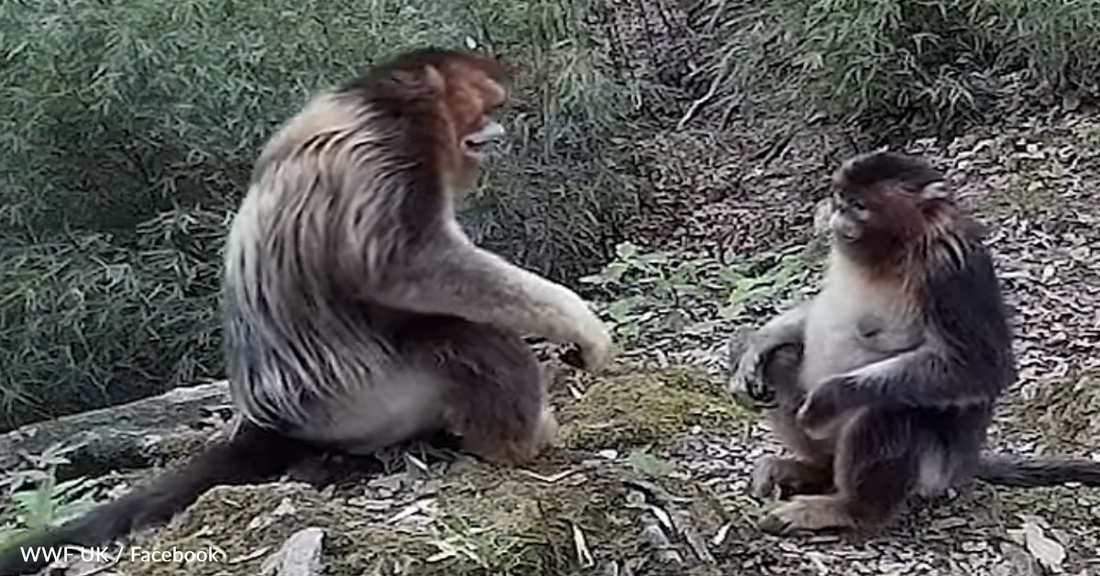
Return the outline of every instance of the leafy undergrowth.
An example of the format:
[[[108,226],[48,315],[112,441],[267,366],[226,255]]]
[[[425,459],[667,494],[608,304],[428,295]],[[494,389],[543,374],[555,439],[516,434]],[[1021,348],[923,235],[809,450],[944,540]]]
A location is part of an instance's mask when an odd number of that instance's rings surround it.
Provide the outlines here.
[[[446,2],[402,0],[301,2],[293,1],[186,0],[29,2],[14,0],[0,3],[0,234],[0,429],[130,400],[222,373],[218,308],[221,245],[259,149],[274,129],[316,92],[343,82],[367,65],[404,50],[431,45],[462,49],[471,45],[518,65],[511,104],[501,113],[510,133],[508,147],[462,207],[462,217],[473,239],[553,278],[570,280],[602,262],[643,210],[639,203],[626,120],[636,112],[637,85],[621,75],[591,24],[606,8],[595,0],[559,0]]]
[[[1082,95],[1097,95],[1096,68],[1100,55],[1100,13],[1093,2],[1066,2],[1059,0],[880,0],[814,1],[768,0],[747,3],[699,2],[699,28],[712,42],[702,61],[702,72],[711,86],[704,99],[725,116],[754,103],[806,117],[822,113],[835,119],[854,118],[882,132],[904,127],[907,119],[938,127],[956,127],[960,120],[997,116],[1001,105],[1023,93],[1055,95],[1074,101]]]
[[[811,246],[798,246],[741,257],[732,256],[728,259],[685,254],[672,251],[646,251],[631,243],[623,243],[616,248],[616,258],[595,274],[582,278],[581,282],[590,286],[599,300],[595,306],[627,358],[648,357],[664,364],[702,366],[712,370],[718,369],[713,356],[699,356],[699,351],[712,343],[723,340],[733,329],[775,310],[776,303],[789,300],[809,286],[808,280],[821,267],[820,251]]]

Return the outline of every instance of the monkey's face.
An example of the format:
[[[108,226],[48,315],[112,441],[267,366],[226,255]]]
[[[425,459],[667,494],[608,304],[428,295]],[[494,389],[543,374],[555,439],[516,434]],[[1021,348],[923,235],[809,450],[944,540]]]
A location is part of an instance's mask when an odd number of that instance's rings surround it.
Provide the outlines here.
[[[857,195],[841,190],[833,194],[831,201],[831,212],[828,225],[836,240],[846,243],[854,243],[862,238],[867,227],[872,224],[873,214],[862,198]]]
[[[484,73],[471,72],[469,76],[455,88],[450,104],[450,113],[456,129],[456,146],[461,158],[461,167],[458,185],[463,188],[471,184],[480,168],[495,155],[496,148],[506,135],[506,129],[494,116],[506,101],[506,92],[503,86]]]
[[[494,147],[506,134],[504,127],[493,117],[505,102],[507,95],[505,89],[496,81],[484,74],[475,74],[462,89],[463,94],[455,100],[455,114],[460,126],[460,140],[459,145],[462,152],[468,159],[480,164],[490,157]]]
[[[882,184],[864,188],[840,186],[833,196],[829,226],[835,242],[850,252],[877,257],[883,257],[900,249],[921,233],[923,223],[920,193],[892,184]]]

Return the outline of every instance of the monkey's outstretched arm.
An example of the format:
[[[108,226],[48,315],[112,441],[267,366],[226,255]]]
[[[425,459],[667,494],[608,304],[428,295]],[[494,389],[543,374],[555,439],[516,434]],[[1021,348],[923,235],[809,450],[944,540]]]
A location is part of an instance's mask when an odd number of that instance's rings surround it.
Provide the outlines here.
[[[401,266],[388,271],[373,288],[372,296],[384,305],[420,313],[455,315],[471,321],[505,327],[522,334],[536,334],[558,343],[574,343],[579,344],[586,368],[595,369],[605,363],[611,350],[611,340],[605,326],[578,295],[569,289],[515,265],[466,241],[456,240],[429,251],[424,250]]]
[[[990,402],[996,397],[996,389],[989,383],[1003,381],[1003,375],[996,373],[992,368],[980,369],[950,360],[944,353],[928,344],[913,351],[904,353],[831,378],[816,388],[800,409],[798,417],[801,425],[812,428],[822,425],[844,412],[864,406],[893,407],[905,408],[958,406]]]

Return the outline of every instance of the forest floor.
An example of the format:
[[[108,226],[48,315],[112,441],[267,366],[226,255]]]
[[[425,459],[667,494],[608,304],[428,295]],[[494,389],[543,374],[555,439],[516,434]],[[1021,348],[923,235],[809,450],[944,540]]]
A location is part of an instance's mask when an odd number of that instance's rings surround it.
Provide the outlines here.
[[[918,505],[881,534],[867,538],[839,536],[779,538],[761,534],[754,526],[764,504],[745,497],[753,460],[782,450],[762,419],[743,418],[735,425],[711,426],[691,419],[725,409],[712,397],[684,399],[658,385],[653,396],[591,397],[593,388],[580,384],[558,392],[569,448],[589,453],[584,462],[546,462],[542,480],[520,480],[518,472],[456,465],[445,474],[404,454],[398,468],[359,484],[317,492],[289,483],[213,491],[165,531],[138,536],[144,547],[188,546],[217,535],[236,549],[230,566],[122,565],[117,574],[254,574],[258,563],[297,530],[314,525],[325,527],[328,574],[429,574],[426,570],[380,569],[370,553],[387,551],[397,537],[432,530],[432,540],[409,544],[397,553],[463,560],[463,574],[745,575],[1026,576],[1052,573],[1100,576],[1100,490],[1071,487],[1025,490],[979,486],[973,493],[931,506]],[[1014,319],[1020,379],[1000,409],[991,440],[996,449],[1031,454],[1055,452],[1100,458],[1100,198],[1100,118],[1078,113],[1036,118],[1015,116],[947,142],[913,142],[908,150],[925,155],[948,172],[964,202],[991,229],[990,240]],[[721,131],[707,128],[662,129],[638,143],[660,214],[638,240],[643,246],[689,255],[712,255],[721,250],[747,256],[809,242],[814,204],[826,195],[829,171],[855,148],[841,135],[819,127],[790,131],[786,121],[754,120]],[[718,323],[692,340],[693,349],[683,356],[721,376],[729,327]],[[632,479],[640,467],[652,478],[661,467],[626,446],[653,444],[652,455],[676,470],[665,474],[683,486],[656,488]],[[540,572],[531,565],[574,554],[582,568]],[[704,561],[659,566],[652,558],[688,557],[702,548]],[[670,495],[656,505],[636,498],[665,491],[685,497],[691,506]],[[723,509],[721,514],[696,513],[704,494]],[[690,424],[667,435],[662,426],[679,415]],[[577,406],[589,402],[611,413],[579,413]],[[504,501],[518,505],[523,514],[501,516]],[[665,524],[676,524],[671,544],[658,535]],[[568,519],[572,532],[540,525],[548,517],[555,526]],[[667,511],[678,503],[685,515],[666,522]],[[444,523],[458,517],[470,520],[474,529]],[[541,538],[537,560],[523,555]],[[149,470],[123,476],[127,481],[152,475]],[[503,534],[483,537],[479,523]],[[659,343],[647,355],[660,358]]]

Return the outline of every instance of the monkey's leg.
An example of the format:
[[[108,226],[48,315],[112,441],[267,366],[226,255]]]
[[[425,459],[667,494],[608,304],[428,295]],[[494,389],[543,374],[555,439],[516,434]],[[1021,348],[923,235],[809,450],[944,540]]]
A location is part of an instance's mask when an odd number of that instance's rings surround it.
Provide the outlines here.
[[[755,463],[752,477],[751,490],[754,496],[761,499],[776,496],[780,499],[786,499],[794,495],[807,494],[819,494],[831,491],[833,487],[833,475],[831,462],[821,463],[795,458],[785,458],[767,455],[759,458]]]
[[[764,381],[775,393],[775,407],[769,413],[769,419],[775,432],[779,435],[785,445],[796,454],[796,458],[781,458],[773,456],[763,456],[756,461],[753,472],[751,492],[758,498],[767,498],[778,492],[779,498],[784,499],[796,494],[809,494],[830,492],[833,487],[832,447],[830,443],[814,440],[805,435],[795,422],[795,415],[805,396],[798,380],[802,357],[800,344],[784,344],[775,348],[763,368]]]
[[[503,329],[456,319],[432,330],[430,337],[433,342],[426,356],[418,360],[421,364],[430,363],[431,368],[448,387],[444,394],[446,428],[462,437],[463,448],[490,461],[505,464],[520,464],[531,459],[546,445],[550,443],[558,427],[548,404],[547,379],[532,350],[519,335]]]
[[[796,496],[790,502],[775,509],[761,522],[761,530],[777,534],[789,534],[793,532],[872,527],[883,524],[897,514],[915,488],[919,473],[919,461],[923,444],[916,429],[914,417],[904,413],[869,410],[854,416],[842,432],[838,442],[834,473],[836,493],[828,495]]]

